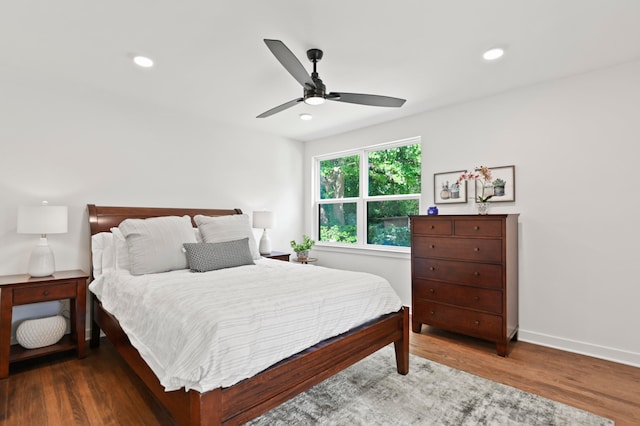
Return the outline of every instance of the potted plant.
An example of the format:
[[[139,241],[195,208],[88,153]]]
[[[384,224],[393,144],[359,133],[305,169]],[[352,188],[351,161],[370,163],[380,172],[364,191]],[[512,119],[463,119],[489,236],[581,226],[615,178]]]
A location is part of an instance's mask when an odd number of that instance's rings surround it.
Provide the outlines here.
[[[290,243],[292,248],[296,253],[298,260],[304,260],[308,259],[310,249],[315,243],[315,241],[310,239],[307,235],[303,235],[303,239],[301,243],[297,243],[294,239]]]
[[[497,178],[497,179],[493,181],[494,191],[494,196],[504,196],[505,194],[505,189],[506,181],[503,180],[499,178]]]

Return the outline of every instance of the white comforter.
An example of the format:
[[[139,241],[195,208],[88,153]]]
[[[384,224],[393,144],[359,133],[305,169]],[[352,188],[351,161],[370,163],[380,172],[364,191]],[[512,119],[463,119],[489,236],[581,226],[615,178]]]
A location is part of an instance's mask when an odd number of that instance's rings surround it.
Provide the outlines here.
[[[138,276],[121,271],[108,272],[90,284],[89,288],[101,301],[105,309],[115,316],[131,341],[168,391],[183,388],[204,392],[219,387],[228,387],[265,369],[275,363],[330,337],[335,336],[378,316],[400,310],[401,302],[387,281],[371,274],[344,271],[259,258],[257,264],[203,273],[192,273],[187,270]]]

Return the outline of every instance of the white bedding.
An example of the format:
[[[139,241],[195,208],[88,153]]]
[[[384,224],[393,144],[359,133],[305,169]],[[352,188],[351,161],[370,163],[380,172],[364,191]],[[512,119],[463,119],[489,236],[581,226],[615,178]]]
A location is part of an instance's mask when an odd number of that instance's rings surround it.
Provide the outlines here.
[[[90,284],[89,288],[101,301],[105,309],[115,316],[131,341],[168,391],[183,388],[204,392],[219,387],[228,387],[265,369],[275,363],[328,338],[342,333],[380,315],[397,311],[401,308],[401,301],[386,280],[371,274],[336,270],[260,258],[256,264],[202,273],[181,270],[164,273],[134,276],[126,271],[108,271]]]

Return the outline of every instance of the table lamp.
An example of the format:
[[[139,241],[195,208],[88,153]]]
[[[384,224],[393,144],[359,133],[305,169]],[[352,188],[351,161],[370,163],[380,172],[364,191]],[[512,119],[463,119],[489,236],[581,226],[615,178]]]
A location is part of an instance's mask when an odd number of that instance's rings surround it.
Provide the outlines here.
[[[253,228],[263,228],[263,233],[259,245],[259,250],[260,254],[270,254],[272,250],[271,249],[271,243],[268,235],[267,230],[273,227],[274,222],[273,213],[269,211],[253,211]]]
[[[55,270],[55,264],[54,257],[47,240],[47,234],[62,233],[66,233],[68,228],[67,217],[68,210],[66,206],[51,206],[45,201],[39,206],[20,206],[18,211],[17,232],[23,234],[40,234],[40,239],[32,253],[29,262],[28,273],[33,277],[42,277],[52,275]]]

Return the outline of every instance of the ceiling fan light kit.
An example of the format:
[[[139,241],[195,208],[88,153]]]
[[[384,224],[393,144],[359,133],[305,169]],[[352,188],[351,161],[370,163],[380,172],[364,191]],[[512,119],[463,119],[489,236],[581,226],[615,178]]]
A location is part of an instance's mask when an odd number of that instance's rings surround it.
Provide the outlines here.
[[[265,39],[264,42],[278,60],[284,67],[303,87],[303,97],[292,100],[269,110],[257,116],[257,118],[265,118],[303,102],[309,105],[320,105],[327,100],[373,106],[390,107],[400,107],[405,103],[405,99],[376,95],[354,93],[336,92],[326,93],[326,87],[317,73],[317,63],[323,56],[323,51],[319,49],[309,49],[306,56],[313,64],[313,72],[309,75],[304,67],[296,57],[286,46],[282,41]]]

